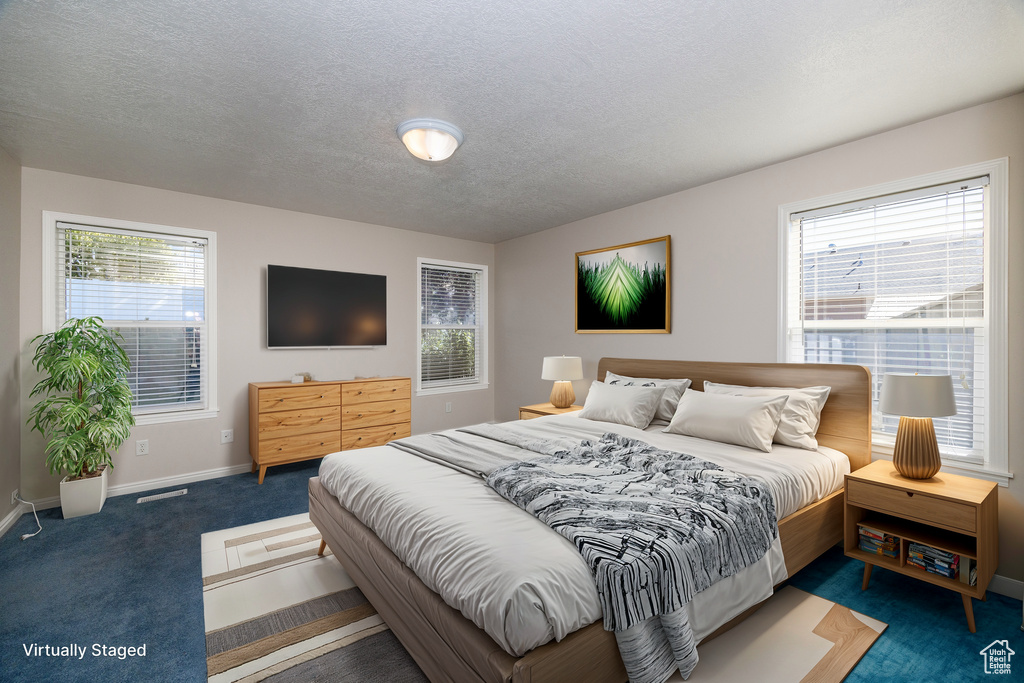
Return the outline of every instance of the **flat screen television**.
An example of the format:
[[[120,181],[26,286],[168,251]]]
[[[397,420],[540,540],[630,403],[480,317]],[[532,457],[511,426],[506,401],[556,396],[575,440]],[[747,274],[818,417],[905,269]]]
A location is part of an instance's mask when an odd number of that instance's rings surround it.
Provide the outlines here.
[[[387,343],[387,317],[386,276],[273,265],[267,265],[267,344],[269,348],[311,348],[362,346],[381,346]]]

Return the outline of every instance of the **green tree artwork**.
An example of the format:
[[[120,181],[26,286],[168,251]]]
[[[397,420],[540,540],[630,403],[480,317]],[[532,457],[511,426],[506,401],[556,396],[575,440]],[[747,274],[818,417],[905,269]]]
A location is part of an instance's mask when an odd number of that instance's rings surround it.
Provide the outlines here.
[[[586,252],[577,253],[576,320],[576,332],[669,332],[669,236],[653,240]]]

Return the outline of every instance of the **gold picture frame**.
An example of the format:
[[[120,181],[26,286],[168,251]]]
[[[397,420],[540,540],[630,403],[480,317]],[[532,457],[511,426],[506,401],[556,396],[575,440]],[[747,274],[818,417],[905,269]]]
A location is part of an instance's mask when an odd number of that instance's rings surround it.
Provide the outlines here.
[[[657,238],[576,253],[575,316],[575,333],[670,333],[671,287],[670,235]]]

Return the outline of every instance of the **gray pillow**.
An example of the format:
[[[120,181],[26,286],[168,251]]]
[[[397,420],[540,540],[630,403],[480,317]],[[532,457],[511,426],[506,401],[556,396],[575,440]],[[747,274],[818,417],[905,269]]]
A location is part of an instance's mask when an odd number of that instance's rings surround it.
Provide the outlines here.
[[[615,374],[611,372],[606,372],[605,383],[618,386],[622,385],[629,386],[663,387],[665,391],[653,419],[668,422],[672,419],[681,396],[691,384],[691,379],[634,378]]]
[[[606,384],[595,380],[591,386],[586,399],[583,410],[579,412],[579,417],[594,420],[616,423],[643,429],[649,426],[664,392],[664,387],[623,386]]]

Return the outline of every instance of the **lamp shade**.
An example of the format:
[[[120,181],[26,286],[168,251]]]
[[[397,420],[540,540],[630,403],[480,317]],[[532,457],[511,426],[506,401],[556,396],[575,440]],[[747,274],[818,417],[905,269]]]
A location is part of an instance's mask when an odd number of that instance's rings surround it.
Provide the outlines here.
[[[581,357],[557,356],[553,357],[544,357],[542,371],[542,379],[558,381],[583,379],[582,361]]]
[[[886,414],[910,417],[940,417],[956,415],[957,411],[954,396],[951,375],[924,375],[893,373],[887,373],[883,378],[880,400],[880,411]]]
[[[450,157],[463,142],[464,136],[461,130],[452,124],[440,120],[419,118],[405,121],[398,126],[396,131],[403,143],[412,154],[418,158],[429,161],[442,161]]]

